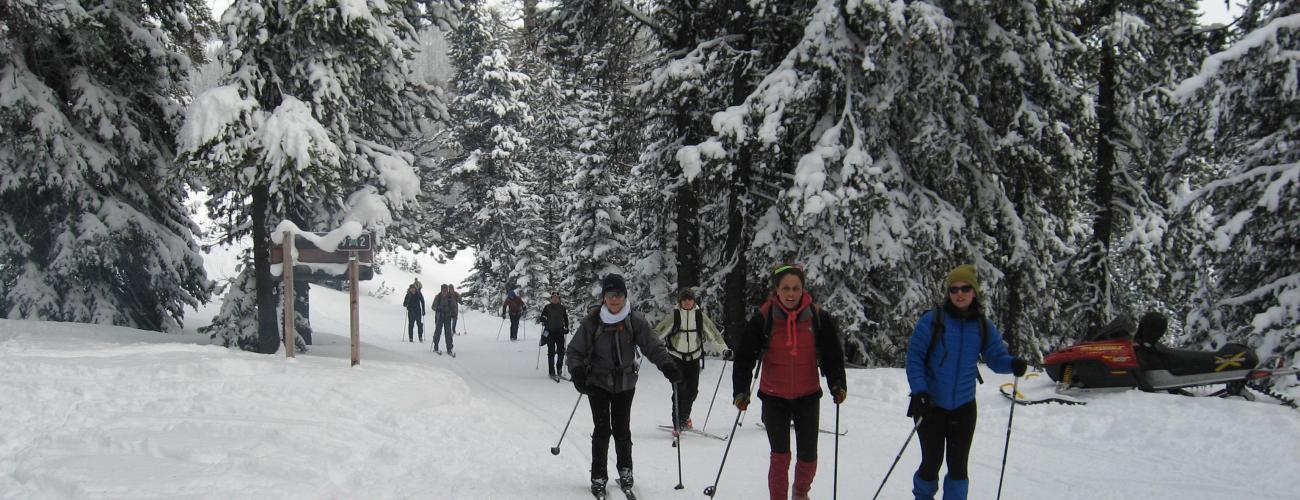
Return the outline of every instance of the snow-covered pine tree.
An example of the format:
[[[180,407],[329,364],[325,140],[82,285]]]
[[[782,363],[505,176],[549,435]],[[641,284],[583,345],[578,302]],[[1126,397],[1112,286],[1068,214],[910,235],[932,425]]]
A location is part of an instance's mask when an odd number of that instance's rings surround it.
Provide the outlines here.
[[[1188,341],[1212,348],[1230,341],[1249,343],[1265,358],[1270,354],[1280,355],[1291,365],[1300,346],[1300,255],[1296,235],[1300,234],[1300,88],[1297,76],[1300,59],[1300,2],[1255,0],[1248,3],[1241,19],[1242,35],[1230,47],[1207,58],[1196,75],[1182,82],[1174,93],[1189,106],[1206,109],[1209,117],[1194,137],[1188,139],[1187,148],[1204,150],[1213,159],[1214,175],[1194,185],[1176,202],[1181,218],[1178,230],[1203,233],[1205,242],[1191,250],[1190,264],[1178,282],[1193,287],[1195,306],[1184,319]]]
[[[471,274],[464,280],[462,296],[471,307],[491,311],[499,306],[506,288],[516,286],[528,287],[544,278],[542,247],[533,243],[541,228],[541,201],[534,191],[536,176],[528,160],[532,148],[528,128],[535,121],[529,100],[533,85],[530,77],[522,72],[509,44],[511,31],[498,12],[477,6],[468,10],[466,18],[450,36],[451,58],[458,71],[454,78],[455,96],[451,107],[452,123],[450,138],[462,150],[452,158],[450,173],[467,203],[461,206],[456,221],[465,225],[476,254]]]
[[[225,241],[252,236],[259,330],[222,333],[227,338],[257,337],[257,341],[236,343],[257,346],[258,352],[275,353],[279,344],[275,318],[276,290],[268,263],[271,226],[283,219],[293,219],[304,227],[330,229],[349,219],[381,234],[391,222],[391,209],[411,201],[420,188],[409,155],[391,146],[421,132],[420,127],[446,116],[441,91],[412,78],[409,63],[417,49],[417,25],[427,18],[446,25],[447,7],[413,0],[398,0],[380,4],[322,3],[299,0],[239,0],[223,16],[228,74],[221,85],[198,96],[189,110],[181,136],[179,154],[193,172],[203,178],[211,196],[209,210],[222,227]]]
[[[718,233],[702,230],[705,220],[725,220],[725,182],[713,182],[727,177],[720,171],[703,172],[694,164],[678,162],[677,156],[682,147],[701,143],[710,133],[708,118],[731,103],[731,87],[726,83],[737,55],[727,44],[744,38],[744,34],[727,34],[727,15],[732,2],[671,0],[660,2],[650,11],[632,16],[653,32],[655,66],[650,68],[647,80],[632,89],[633,108],[640,112],[636,126],[644,143],[632,175],[637,188],[630,219],[635,237],[630,240],[634,265],[628,272],[638,284],[641,309],[664,311],[675,305],[674,292],[683,287],[701,287],[706,291],[720,289],[719,276],[712,276],[704,266],[706,249],[720,248],[723,240]]]
[[[1180,288],[1164,286],[1174,248],[1165,248],[1168,202],[1176,184],[1170,165],[1174,153],[1183,146],[1184,130],[1167,117],[1176,111],[1165,89],[1194,71],[1194,63],[1205,57],[1206,37],[1197,25],[1197,1],[1150,2],[1119,0],[1099,0],[1080,4],[1077,31],[1089,48],[1083,82],[1095,82],[1095,127],[1087,127],[1095,140],[1088,177],[1080,181],[1091,185],[1091,233],[1070,263],[1067,286],[1074,290],[1078,308],[1066,322],[1094,330],[1118,314],[1170,308],[1186,292]]]
[[[840,315],[857,359],[879,365],[899,362],[915,318],[941,298],[937,282],[956,263],[976,261],[982,269],[985,289],[995,300],[1047,282],[1065,225],[1052,208],[1068,208],[1069,190],[1044,186],[1041,180],[1067,175],[1072,151],[1061,117],[1072,96],[1055,75],[1053,52],[1070,46],[1049,5],[1040,7],[949,2],[914,2],[904,5],[826,0],[813,7],[799,43],[742,105],[715,117],[714,124],[724,142],[754,136],[761,146],[759,154],[782,152],[791,155],[779,201],[759,223],[754,245],[769,249],[770,257],[797,256],[808,264],[821,302]],[[1017,320],[1060,304],[1049,299],[997,320],[1015,338]],[[1021,276],[1021,284],[1007,284],[1007,275]]]
[[[627,84],[635,70],[635,62],[644,56],[645,43],[638,39],[637,23],[621,7],[610,2],[587,0],[562,0],[544,13],[544,30],[538,41],[543,57],[558,73],[557,81],[565,97],[556,109],[556,126],[568,142],[556,146],[563,149],[570,172],[564,180],[568,193],[566,214],[560,227],[561,245],[558,251],[564,263],[563,280],[558,286],[564,301],[577,313],[598,302],[600,276],[613,272],[623,273],[629,262],[625,208],[631,205],[632,180],[629,168],[637,157],[638,132],[629,120],[634,113],[626,98]]]
[[[203,41],[212,28],[211,14],[203,1],[86,2],[75,0],[0,2],[0,171],[0,317],[109,324],[163,331],[178,329],[185,309],[207,301],[211,290],[194,236],[197,230],[183,206],[188,180],[176,172],[173,156],[190,71],[203,60]]]

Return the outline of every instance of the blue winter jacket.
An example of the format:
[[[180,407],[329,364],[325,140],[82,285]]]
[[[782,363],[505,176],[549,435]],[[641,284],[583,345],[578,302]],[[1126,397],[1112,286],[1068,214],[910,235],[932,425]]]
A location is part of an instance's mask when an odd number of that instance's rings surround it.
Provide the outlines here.
[[[995,373],[1012,374],[1012,362],[1014,358],[1009,352],[999,332],[993,324],[989,321],[986,345],[980,346],[981,334],[979,321],[988,321],[982,317],[978,319],[960,319],[947,312],[943,312],[943,340],[936,339],[928,363],[924,362],[932,341],[933,309],[924,314],[916,324],[908,346],[906,368],[911,393],[928,392],[936,406],[950,411],[974,400],[978,369],[977,360],[982,353],[986,363]]]

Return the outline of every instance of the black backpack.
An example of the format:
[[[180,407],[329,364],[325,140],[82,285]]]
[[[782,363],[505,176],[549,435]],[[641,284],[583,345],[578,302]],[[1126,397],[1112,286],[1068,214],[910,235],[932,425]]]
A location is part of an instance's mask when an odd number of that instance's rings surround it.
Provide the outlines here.
[[[944,328],[942,304],[932,309],[931,340],[923,363],[928,366],[929,360],[931,359],[936,342],[942,341],[945,327]],[[980,320],[980,328],[981,336],[980,351],[982,352],[987,343],[988,335],[988,320],[981,315]],[[977,368],[976,374],[978,382],[982,384],[984,382]]]

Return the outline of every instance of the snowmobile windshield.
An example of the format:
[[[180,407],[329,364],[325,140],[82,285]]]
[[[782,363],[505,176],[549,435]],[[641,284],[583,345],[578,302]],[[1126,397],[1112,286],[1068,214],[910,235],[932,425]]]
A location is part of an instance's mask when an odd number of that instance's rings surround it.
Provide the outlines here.
[[[1136,328],[1136,324],[1131,316],[1124,314],[1115,318],[1109,323],[1101,328],[1088,333],[1085,338],[1085,341],[1117,340],[1131,339]]]

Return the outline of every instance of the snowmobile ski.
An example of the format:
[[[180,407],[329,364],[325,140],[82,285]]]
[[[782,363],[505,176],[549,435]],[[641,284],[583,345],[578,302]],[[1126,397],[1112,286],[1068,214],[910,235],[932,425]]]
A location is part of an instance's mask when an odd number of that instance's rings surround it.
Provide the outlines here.
[[[681,429],[681,432],[686,433],[690,433],[723,441],[727,440],[726,436],[722,436],[691,428]],[[673,426],[667,425],[658,425],[657,427],[662,430],[673,432],[674,430]]]
[[[1037,399],[1027,399],[1022,391],[1013,396],[1010,391],[1014,386],[1012,383],[1007,383],[1000,386],[999,390],[1004,397],[1015,404],[1026,405],[1032,405],[1048,403],[1055,403],[1065,405],[1086,405],[1086,402],[1052,397]]]

